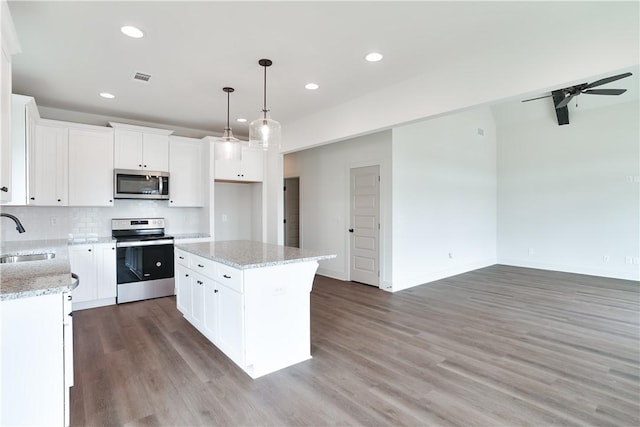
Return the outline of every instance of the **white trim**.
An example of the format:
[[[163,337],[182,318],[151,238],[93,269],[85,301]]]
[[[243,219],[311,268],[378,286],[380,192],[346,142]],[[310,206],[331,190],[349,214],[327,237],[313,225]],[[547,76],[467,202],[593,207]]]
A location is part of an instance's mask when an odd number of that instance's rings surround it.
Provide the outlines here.
[[[511,258],[498,259],[498,264],[513,266],[562,272],[579,274],[618,279],[640,281],[640,267],[636,266],[636,271],[625,271],[618,269],[609,269],[594,267],[575,266],[564,264],[557,264],[531,261],[527,260]]]
[[[146,133],[150,133],[164,135],[170,135],[175,131],[173,130],[163,129],[141,126],[121,123],[109,121],[109,125],[113,128],[118,129],[133,131]]]
[[[496,258],[490,258],[484,260],[476,261],[446,269],[428,273],[424,275],[416,276],[408,278],[402,278],[393,282],[391,292],[395,292],[425,284],[474,270],[491,266],[496,264]]]
[[[2,48],[7,55],[11,56],[22,52],[18,38],[7,1],[3,0],[1,2],[1,32]]]
[[[316,274],[338,280],[343,281],[349,281],[347,277],[345,277],[345,272],[341,272],[336,270],[327,269],[325,268],[319,267]]]
[[[73,302],[72,306],[74,311],[88,309],[105,306],[114,305],[116,304],[116,298],[107,298],[103,299],[79,302]]]

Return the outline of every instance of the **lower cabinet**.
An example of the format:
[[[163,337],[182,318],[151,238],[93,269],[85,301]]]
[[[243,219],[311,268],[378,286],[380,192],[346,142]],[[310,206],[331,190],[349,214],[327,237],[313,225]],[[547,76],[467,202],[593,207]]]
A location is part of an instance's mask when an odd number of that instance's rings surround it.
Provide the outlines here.
[[[69,246],[69,254],[72,272],[79,276],[79,286],[73,291],[73,310],[78,310],[114,304],[117,293],[116,260],[115,243],[100,243],[98,244],[82,244]]]
[[[0,305],[1,333],[0,337],[3,350],[1,364],[1,398],[0,425],[46,425],[69,426],[69,389],[73,384],[73,358],[72,319],[70,315],[71,295],[67,293],[52,294],[2,301]]]
[[[316,261],[295,263],[242,270],[175,248],[177,295],[177,307],[188,321],[251,377],[256,378],[310,358],[310,293],[314,275],[318,265]]]

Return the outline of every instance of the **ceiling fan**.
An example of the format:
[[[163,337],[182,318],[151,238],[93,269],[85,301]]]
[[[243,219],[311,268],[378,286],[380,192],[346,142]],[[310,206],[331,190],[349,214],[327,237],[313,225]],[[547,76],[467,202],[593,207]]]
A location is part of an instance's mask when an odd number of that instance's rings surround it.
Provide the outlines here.
[[[591,83],[585,83],[568,87],[563,89],[553,90],[551,94],[521,101],[526,102],[544,98],[553,97],[553,99],[558,125],[565,125],[569,123],[568,103],[575,97],[581,94],[604,95],[620,95],[626,91],[626,89],[592,89],[594,88],[632,75],[632,73],[629,72],[601,79]]]
[[[632,73],[628,72],[625,73],[605,78],[596,81],[592,83],[585,83],[564,88],[553,92],[552,94],[530,99],[524,100],[521,102],[525,102],[550,97],[554,97],[554,104],[556,109],[566,107],[573,98],[581,94],[604,95],[620,95],[626,91],[626,89],[592,89],[594,88],[632,75]]]

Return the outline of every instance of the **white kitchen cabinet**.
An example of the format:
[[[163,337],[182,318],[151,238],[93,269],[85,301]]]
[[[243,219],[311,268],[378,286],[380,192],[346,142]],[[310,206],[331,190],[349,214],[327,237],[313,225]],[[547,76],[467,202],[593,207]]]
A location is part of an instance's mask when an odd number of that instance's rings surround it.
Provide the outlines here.
[[[193,306],[191,287],[191,273],[188,268],[176,262],[175,269],[176,296],[177,304],[177,309],[185,315],[185,317],[192,317]]]
[[[27,203],[27,148],[31,139],[35,134],[35,127],[36,123],[40,118],[38,110],[33,97],[14,94],[12,96],[11,135],[12,143],[11,188],[9,189],[11,193],[11,201],[2,202],[7,205],[25,206]]]
[[[214,176],[215,180],[243,182],[262,182],[264,179],[264,150],[241,147],[241,160],[231,159],[215,158],[215,165]]]
[[[174,131],[168,130],[144,127],[113,122],[109,122],[110,126],[115,129],[114,138],[115,145],[114,152],[114,163],[116,169],[123,169],[157,171],[165,172],[169,171],[169,135]]]
[[[69,158],[69,206],[113,206],[113,190],[114,180],[113,176],[114,162],[113,158],[114,152],[114,132],[112,128],[84,125],[74,125],[68,130]]]
[[[115,243],[100,243],[98,244],[82,244],[69,246],[69,256],[72,272],[78,275],[80,281],[78,286],[73,292],[73,304],[74,310],[78,310],[114,304],[117,292],[116,263],[116,256]]]
[[[29,188],[27,204],[31,205],[44,206],[68,206],[68,128],[66,123],[49,120],[40,120],[35,127],[35,137],[30,140],[27,164],[29,172]]]
[[[313,278],[318,265],[315,261],[284,264],[258,268],[238,269],[176,248],[177,304],[185,318],[252,378],[256,378],[310,358],[310,304],[309,299]]]
[[[1,5],[2,10],[0,15],[1,19],[0,88],[0,111],[2,111],[0,122],[0,203],[10,202],[12,199],[12,134],[11,130],[12,122],[12,55],[20,52],[17,36],[7,3],[3,1]]]
[[[203,191],[205,180],[203,174],[203,145],[202,141],[198,139],[174,136],[170,136],[169,141],[169,162],[170,184],[169,192],[170,196],[169,207],[199,207],[203,206]]]
[[[68,330],[72,325],[69,309],[69,293],[59,293],[1,301],[0,312],[2,330],[0,336],[2,347],[1,398],[0,425],[69,425],[69,387],[73,385],[73,342]]]

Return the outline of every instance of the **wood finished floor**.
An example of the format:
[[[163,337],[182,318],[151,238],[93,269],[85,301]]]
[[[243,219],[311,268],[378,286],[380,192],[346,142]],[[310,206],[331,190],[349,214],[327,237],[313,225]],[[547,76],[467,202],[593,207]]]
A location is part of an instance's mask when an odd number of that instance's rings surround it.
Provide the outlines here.
[[[74,312],[75,384],[71,392],[71,425],[96,425],[314,425],[547,426],[636,426],[640,424],[639,285],[635,282],[503,266],[493,266],[393,294],[366,286],[317,276],[311,298],[313,359],[253,381],[180,316],[173,297]]]

